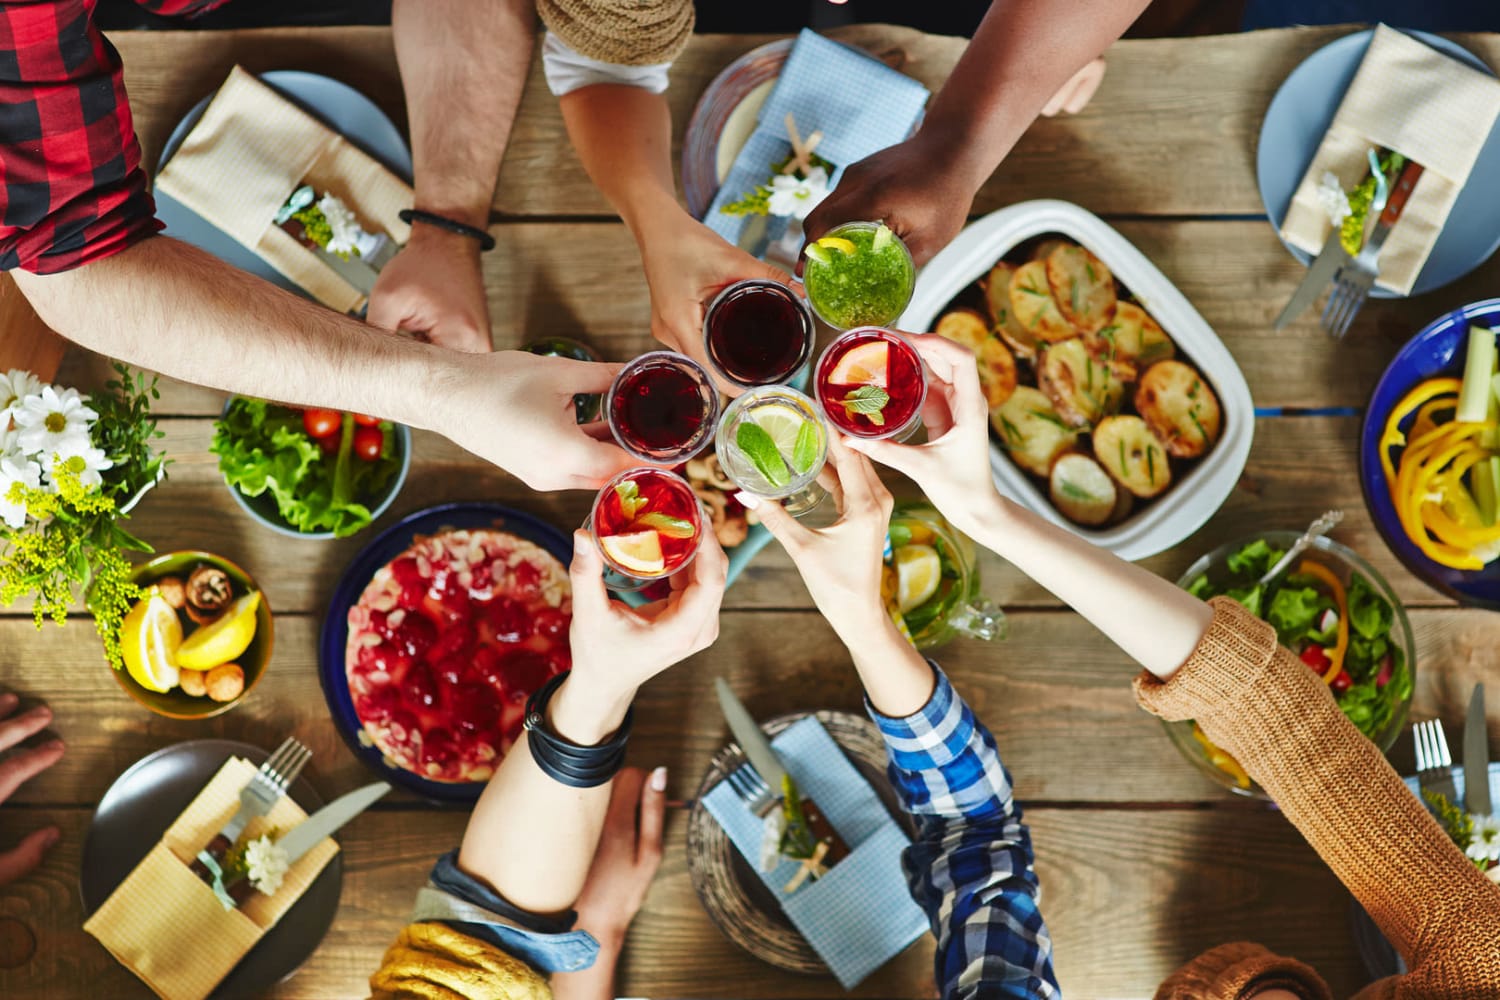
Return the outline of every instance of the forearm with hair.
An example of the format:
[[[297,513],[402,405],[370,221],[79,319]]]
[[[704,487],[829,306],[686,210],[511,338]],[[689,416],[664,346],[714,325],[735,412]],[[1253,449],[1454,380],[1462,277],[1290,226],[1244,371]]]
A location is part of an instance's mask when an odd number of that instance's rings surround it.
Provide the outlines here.
[[[684,214],[676,198],[670,157],[671,120],[666,98],[638,87],[612,84],[597,84],[578,89],[560,97],[560,106],[571,141],[589,175],[639,241],[644,242],[653,224]]]
[[[481,229],[486,228],[497,176],[529,70],[536,31],[535,5],[531,0],[396,0],[392,14],[392,31],[406,99],[412,138],[416,207],[447,216]]]

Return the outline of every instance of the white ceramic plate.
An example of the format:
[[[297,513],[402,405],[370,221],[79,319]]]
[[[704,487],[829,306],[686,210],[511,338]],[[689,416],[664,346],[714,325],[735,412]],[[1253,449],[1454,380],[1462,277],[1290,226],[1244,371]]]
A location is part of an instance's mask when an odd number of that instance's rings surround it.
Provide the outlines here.
[[[1224,420],[1222,435],[1213,450],[1163,496],[1120,523],[1097,531],[1071,523],[1058,512],[1043,491],[997,445],[991,444],[991,465],[997,488],[1005,495],[1089,541],[1132,561],[1159,553],[1185,540],[1216,512],[1233,489],[1245,465],[1254,433],[1254,409],[1249,389],[1233,357],[1195,308],[1139,250],[1103,221],[1075,204],[1057,200],[1036,200],[1009,206],[971,224],[920,271],[912,301],[898,324],[903,330],[930,331],[945,306],[1018,244],[1041,234],[1057,233],[1076,241],[1099,257],[1211,383],[1219,399]]]

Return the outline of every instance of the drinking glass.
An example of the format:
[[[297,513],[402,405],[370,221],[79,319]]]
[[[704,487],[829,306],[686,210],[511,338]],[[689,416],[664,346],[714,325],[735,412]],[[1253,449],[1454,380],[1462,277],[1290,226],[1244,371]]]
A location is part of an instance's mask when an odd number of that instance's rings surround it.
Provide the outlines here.
[[[851,222],[838,226],[806,247],[803,278],[808,300],[818,317],[838,331],[867,326],[885,326],[895,322],[910,303],[915,284],[915,264],[904,242],[881,222]]]
[[[1001,639],[1007,631],[1004,613],[982,595],[976,550],[972,541],[952,526],[928,501],[903,501],[894,506],[889,529],[890,550],[885,559],[882,595],[892,616],[917,648],[926,649],[962,636],[984,640]]]
[[[608,481],[598,494],[585,523],[606,565],[604,578],[607,588],[621,593],[640,590],[654,582],[670,576],[687,566],[697,554],[704,528],[702,506],[688,482],[679,475],[657,468],[645,467],[626,470]]]
[[[738,487],[761,499],[781,501],[787,512],[797,517],[812,511],[829,495],[816,480],[827,460],[828,437],[825,422],[811,399],[786,385],[751,388],[731,402],[722,416],[716,439],[717,457],[726,474]]]
[[[813,381],[816,399],[828,421],[837,429],[852,436],[874,439],[889,438],[899,442],[908,439],[921,425],[921,409],[927,394],[926,369],[919,354],[906,338],[892,331],[875,327],[861,327],[843,333],[826,348],[819,360]]]
[[[703,327],[705,352],[715,372],[729,384],[742,388],[785,383],[792,379],[811,357],[816,329],[811,310],[803,299],[786,286],[772,280],[754,279],[737,281],[723,289],[707,306]]]
[[[719,395],[708,373],[692,359],[677,352],[653,351],[636,358],[618,374],[605,396],[605,411],[609,429],[622,448],[641,461],[673,467],[700,453],[710,442],[718,413]]]

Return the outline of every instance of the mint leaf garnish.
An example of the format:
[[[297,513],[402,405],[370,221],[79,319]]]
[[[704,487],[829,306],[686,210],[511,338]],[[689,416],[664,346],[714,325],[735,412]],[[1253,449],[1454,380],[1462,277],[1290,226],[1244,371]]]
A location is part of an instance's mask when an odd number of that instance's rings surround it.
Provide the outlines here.
[[[820,439],[820,431],[815,423],[810,420],[804,423],[799,430],[793,447],[792,464],[798,474],[805,474],[810,470],[818,458]]]
[[[639,517],[636,523],[651,528],[666,537],[684,539],[691,538],[695,532],[694,525],[688,521],[663,512],[657,511],[647,513]]]
[[[847,394],[840,402],[849,415],[860,414],[866,416],[874,426],[884,426],[883,410],[890,400],[889,393],[882,387],[871,385],[865,385]]]
[[[628,520],[633,520],[639,512],[647,503],[646,499],[640,496],[636,483],[632,481],[616,484],[615,490],[621,509],[622,516]]]
[[[747,422],[740,424],[736,432],[735,444],[751,461],[764,478],[774,487],[780,488],[789,484],[791,480],[790,471],[769,433],[757,424]]]

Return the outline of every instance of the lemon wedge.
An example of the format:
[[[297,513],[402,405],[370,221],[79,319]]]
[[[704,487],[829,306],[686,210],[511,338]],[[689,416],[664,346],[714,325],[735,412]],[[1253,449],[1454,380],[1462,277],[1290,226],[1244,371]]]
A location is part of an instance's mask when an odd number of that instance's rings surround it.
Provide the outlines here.
[[[665,569],[665,562],[660,543],[660,537],[656,531],[652,530],[602,537],[599,542],[606,556],[627,572],[646,577],[661,575]]]
[[[841,237],[827,236],[816,241],[817,246],[829,249],[835,249],[847,256],[853,256],[857,251],[856,245],[852,241]]]
[[[175,611],[162,596],[153,592],[137,602],[126,615],[121,624],[121,652],[128,674],[146,690],[164,694],[178,685],[180,676],[176,655],[183,641],[181,624]]]
[[[933,597],[940,585],[942,570],[940,558],[936,550],[929,545],[915,544],[901,547],[894,552],[894,559],[897,576],[897,608],[903,616],[920,606]]]
[[[198,629],[184,640],[177,652],[177,665],[186,669],[205,670],[233,661],[245,651],[254,639],[257,627],[256,613],[261,599],[260,592],[252,591],[232,604],[220,618]]]

